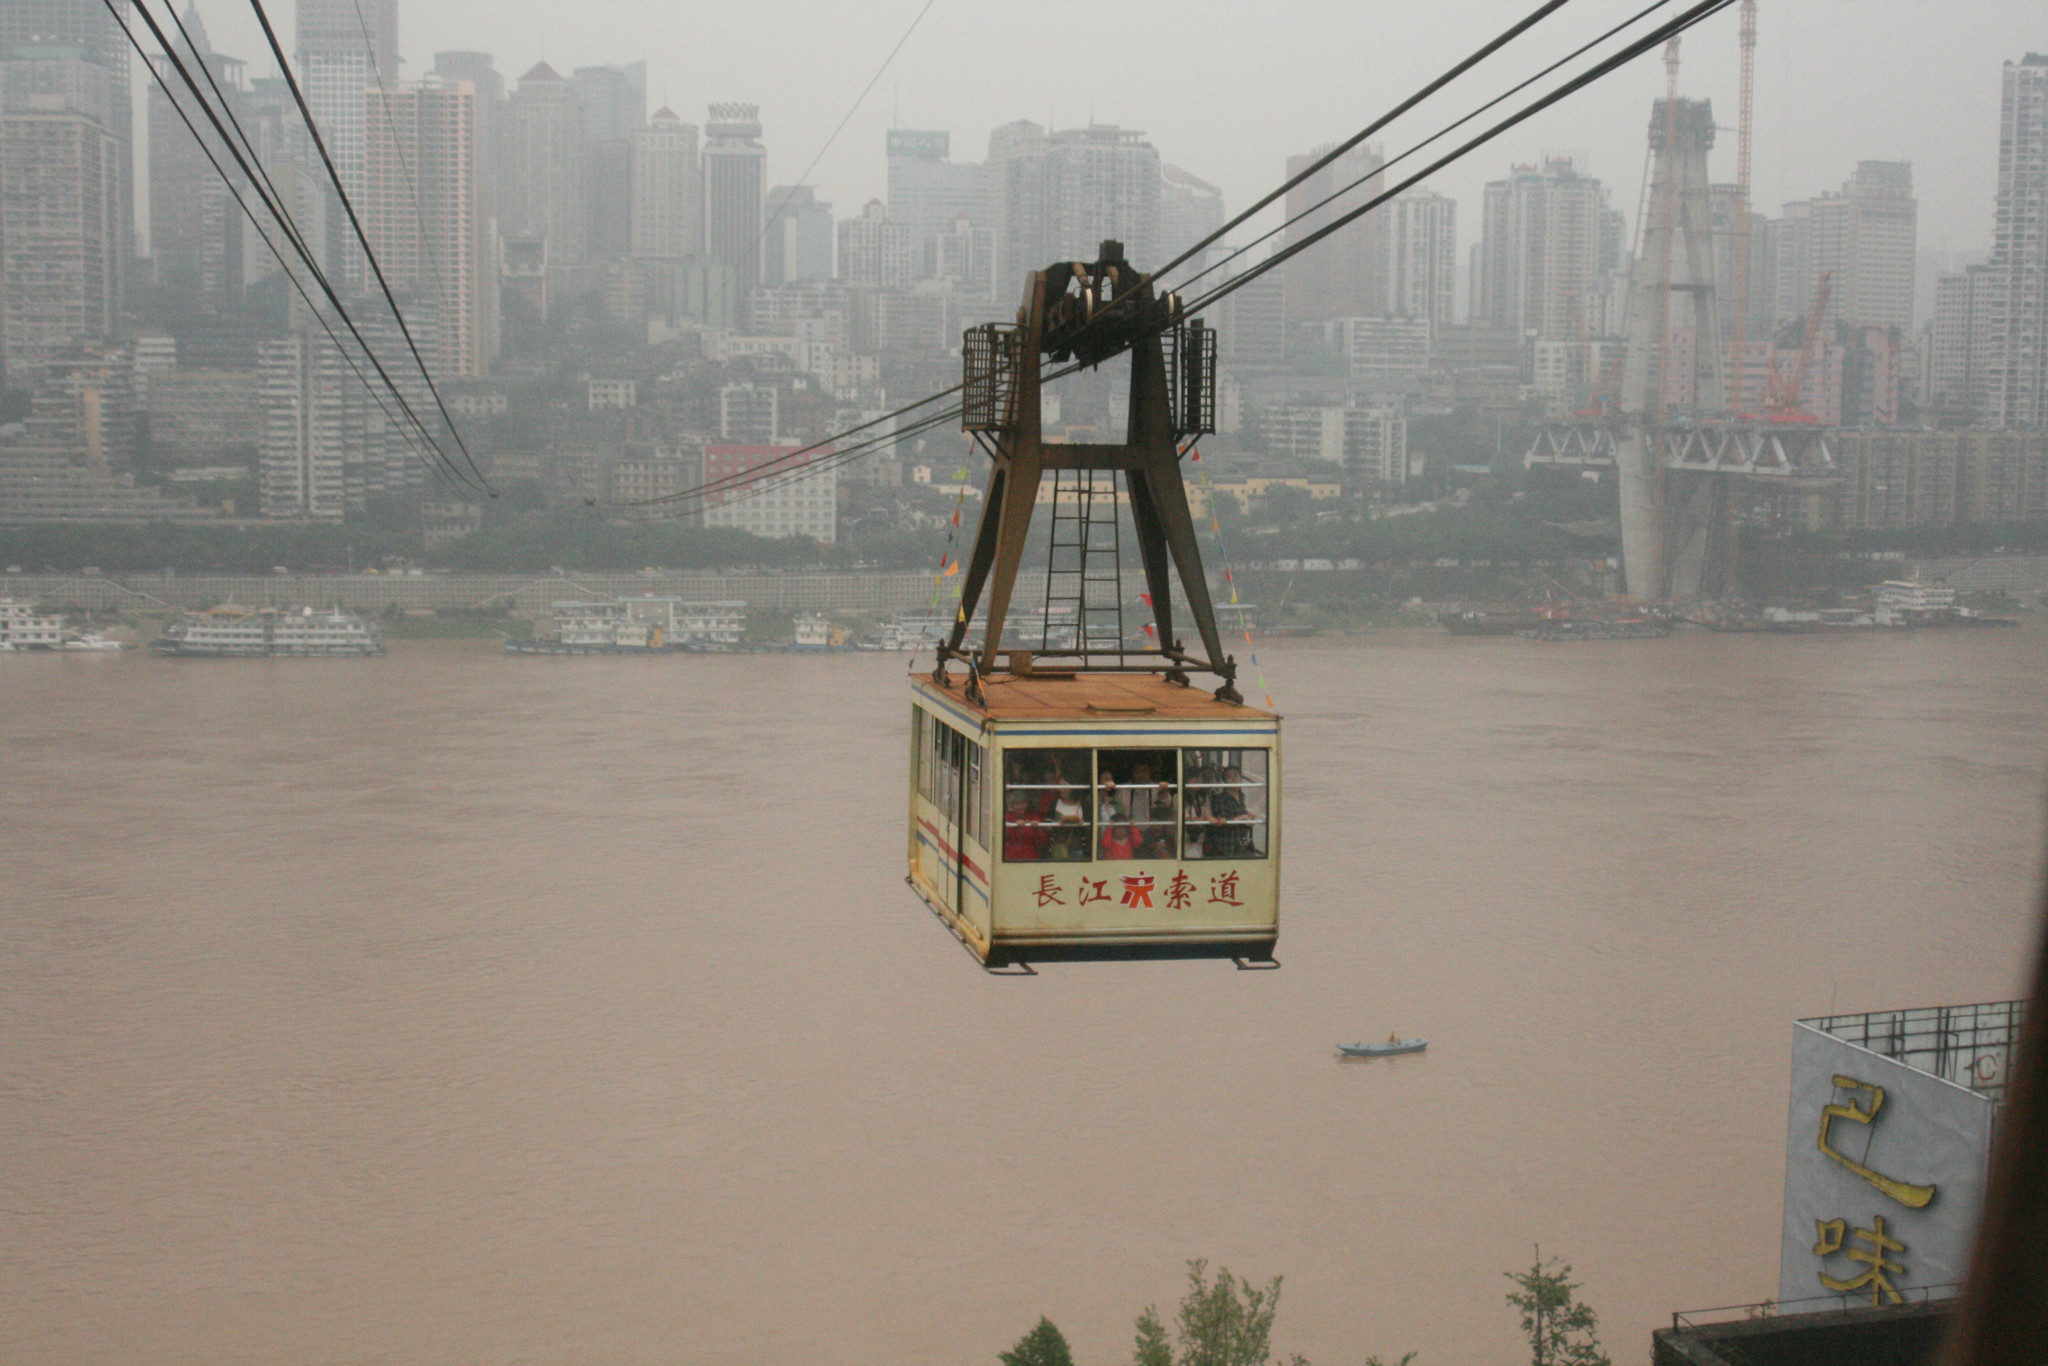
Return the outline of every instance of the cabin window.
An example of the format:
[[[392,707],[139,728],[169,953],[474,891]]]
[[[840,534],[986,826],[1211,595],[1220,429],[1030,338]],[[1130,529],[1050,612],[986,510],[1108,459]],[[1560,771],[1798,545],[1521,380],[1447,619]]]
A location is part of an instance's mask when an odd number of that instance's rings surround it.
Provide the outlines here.
[[[930,802],[933,798],[933,768],[929,752],[933,722],[922,710],[913,707],[913,770],[916,795]]]
[[[1068,861],[1087,860],[1091,855],[1093,801],[1091,776],[1093,753],[1087,749],[1009,749],[1004,756],[1003,856],[1006,862]]]
[[[987,845],[985,748],[922,710],[914,711],[913,740],[917,755],[917,792],[964,836]]]
[[[986,817],[985,754],[984,747],[961,736],[961,747],[964,758],[964,782],[965,788],[964,833],[967,838],[986,847],[988,841],[985,826]]]
[[[1095,857],[1107,860],[1172,859],[1179,858],[1178,752],[1171,749],[1153,750],[1119,749],[1097,751]]]
[[[1181,752],[1184,798],[1185,858],[1255,859],[1268,857],[1268,751],[1264,749],[1187,749]]]

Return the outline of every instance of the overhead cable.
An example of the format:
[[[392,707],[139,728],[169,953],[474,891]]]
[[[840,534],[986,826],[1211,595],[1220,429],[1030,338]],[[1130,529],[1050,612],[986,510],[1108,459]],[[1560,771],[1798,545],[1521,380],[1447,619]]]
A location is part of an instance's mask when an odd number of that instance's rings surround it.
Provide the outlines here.
[[[1674,0],[1653,0],[1649,5],[1548,66],[1383,163],[1371,172],[1356,179],[1248,242],[1174,286],[1176,291],[1183,291],[1195,282],[1221,269],[1247,252],[1399,164],[1540,80],[1668,4]],[[1156,273],[1163,275],[1167,267]]]
[[[364,255],[426,385],[469,470],[495,498],[498,492],[478,468],[422,355],[324,141],[297,78],[288,63],[262,0],[249,0],[274,58],[283,74]]]
[[[462,487],[461,473],[434,447],[442,462],[430,459],[408,432],[398,413],[394,413],[334,329],[321,307],[312,298],[262,220],[241,193],[167,81],[112,0],[105,0],[107,8],[187,129],[239,207],[277,261],[282,274],[293,287],[358,380],[427,467],[451,487]],[[302,257],[387,388],[423,434],[425,429],[392,382],[308,252],[295,221],[281,205],[273,203],[266,192],[267,176],[261,183],[252,177],[252,186],[285,235],[287,242]],[[249,167],[225,131],[142,1],[137,0],[137,9],[165,49],[165,54],[209,117],[225,146],[246,173]]]

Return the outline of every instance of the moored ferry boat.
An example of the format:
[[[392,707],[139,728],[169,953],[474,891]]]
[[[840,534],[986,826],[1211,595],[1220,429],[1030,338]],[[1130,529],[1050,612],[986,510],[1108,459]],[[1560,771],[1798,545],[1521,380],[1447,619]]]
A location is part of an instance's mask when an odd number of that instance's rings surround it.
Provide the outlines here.
[[[155,650],[164,655],[218,657],[361,657],[385,653],[381,635],[356,614],[339,609],[318,610],[308,607],[295,612],[227,605],[206,611],[189,613],[166,627],[164,636],[154,643]]]
[[[60,648],[64,637],[64,617],[37,613],[33,604],[9,598],[0,598],[0,652]]]

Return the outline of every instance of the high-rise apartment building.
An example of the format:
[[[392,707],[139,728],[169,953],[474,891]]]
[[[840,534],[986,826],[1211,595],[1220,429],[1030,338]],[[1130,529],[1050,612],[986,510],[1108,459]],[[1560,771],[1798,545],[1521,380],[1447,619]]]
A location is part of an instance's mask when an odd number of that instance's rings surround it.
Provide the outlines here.
[[[371,95],[362,217],[387,281],[408,300],[408,323],[425,311],[434,316],[437,346],[427,357],[438,379],[482,375],[492,357],[486,350],[478,316],[498,287],[494,263],[478,261],[475,93],[469,83],[430,76],[424,81],[401,83]]]
[[[495,69],[491,54],[475,51],[444,51],[435,54],[433,73],[445,82],[467,82],[472,92],[475,239],[474,260],[480,285],[475,320],[478,351],[486,367],[501,353],[500,215],[498,198],[502,155],[501,140],[506,98],[504,76]]]
[[[1372,212],[1291,258],[1287,274],[1287,320],[1311,321],[1387,312],[1379,238],[1384,220]],[[1288,190],[1285,201],[1287,216],[1286,243],[1294,246],[1332,223],[1336,218],[1370,199],[1383,188],[1381,149],[1370,143],[1350,149]],[[1333,150],[1328,145],[1287,159],[1286,174],[1291,181]]]
[[[589,224],[587,142],[583,112],[572,87],[547,62],[539,62],[522,77],[506,103],[502,126],[499,195],[500,231],[503,238],[543,241],[549,269],[578,265],[586,259]]]
[[[62,48],[24,47],[17,59],[0,61],[0,354],[9,384],[25,387],[64,347],[82,340],[105,340],[113,334],[125,262],[122,144],[115,131],[114,106],[126,107],[127,89],[114,87],[112,74],[103,66],[69,57]]]
[[[1456,279],[1456,202],[1431,190],[1419,190],[1394,198],[1367,216],[1381,219],[1376,233],[1384,313],[1399,317],[1427,319],[1435,328],[1448,327],[1455,321]]]
[[[647,63],[642,60],[627,64],[575,68],[569,79],[583,112],[586,135],[592,143],[626,140],[647,122]]]
[[[1994,426],[2048,428],[2048,55],[2028,53],[2021,62],[2007,62],[2003,69],[1998,186],[1990,268],[1995,280],[1983,358],[1987,375],[1981,416]]]
[[[1570,159],[1547,158],[1539,165],[1518,165],[1507,179],[1489,183],[1485,189],[1472,321],[1483,327],[1508,329],[1543,340],[1576,340],[1590,332],[1605,278],[1604,260],[1619,256],[1619,214],[1608,208],[1606,186],[1580,171]]]
[[[878,200],[870,200],[860,217],[838,223],[838,279],[849,286],[907,287],[918,276],[922,258],[911,227],[891,220],[888,209]]]
[[[298,0],[296,11],[297,50],[295,59],[302,89],[335,172],[351,201],[359,201],[365,182],[370,92],[393,85],[398,81],[397,0]],[[367,266],[342,216],[333,216],[334,232],[328,244],[329,259],[350,286],[361,289],[368,283]]]
[[[949,132],[893,129],[886,133],[888,217],[909,229],[920,253],[934,236],[949,229],[961,215],[984,225],[988,222],[983,167],[976,163],[951,163]]]
[[[1019,290],[1027,273],[1059,260],[1094,260],[1104,239],[1122,241],[1127,259],[1142,270],[1163,262],[1159,249],[1161,175],[1159,155],[1140,131],[1105,124],[1049,132],[1026,119],[993,130],[984,171],[989,210],[996,236],[998,298]]]
[[[1221,190],[1180,167],[1169,164],[1162,167],[1161,178],[1159,261],[1145,266],[1154,270],[1179,256],[1221,228],[1225,220],[1224,202]]]
[[[950,227],[927,241],[922,273],[925,278],[942,282],[960,299],[981,303],[1006,303],[993,297],[995,242],[994,230],[977,224],[970,216],[956,217]]]
[[[639,260],[679,261],[701,250],[702,230],[697,128],[681,119],[665,106],[631,137],[632,159],[631,254]]]
[[[1751,210],[1745,223],[1738,224],[1738,186],[1723,183],[1708,186],[1720,334],[1732,345],[1738,275],[1742,276],[1745,287],[1742,315],[1742,329],[1748,341],[1768,341],[1777,321],[1776,261],[1769,217]]]
[[[1832,273],[1832,284],[1823,323],[1896,327],[1908,332],[1912,328],[1915,278],[1917,202],[1912,195],[1910,162],[1862,161],[1839,193],[1828,193],[1809,202],[1806,278],[1801,281],[1800,296],[1810,299],[1823,271]]]
[[[758,105],[749,103],[719,103],[710,105],[701,157],[706,255],[729,270],[742,293],[763,282],[761,243],[765,231],[766,151],[759,141],[762,132]]]
[[[768,223],[764,235],[763,264],[764,283],[772,287],[805,281],[821,281],[833,279],[835,230],[830,203],[819,200],[810,186],[778,186],[768,193]]]
[[[631,137],[646,124],[646,62],[638,61],[624,66],[581,67],[574,70],[569,82],[583,113],[588,162],[586,176],[589,222],[586,232],[587,251],[593,259],[619,259],[631,253],[632,158]]]
[[[327,333],[310,327],[259,343],[258,366],[264,419],[258,465],[261,505],[265,516],[336,522],[376,498],[419,488],[426,478],[420,443],[406,438],[412,428],[390,393],[373,393],[356,377]],[[416,370],[408,365],[388,367],[415,414],[437,431],[444,449],[453,449]],[[388,315],[352,308],[359,326],[379,357],[405,356],[404,343]],[[407,320],[424,351],[431,356],[436,345],[433,316]]]
[[[244,281],[243,254],[245,219],[229,187],[241,188],[245,178],[197,105],[184,91],[167,58],[159,54],[150,60],[166,80],[148,85],[146,103],[149,136],[149,245],[156,283],[213,310],[240,303]],[[189,8],[182,21],[190,42],[183,50],[184,61],[205,67],[236,120],[247,116],[244,63],[213,51],[197,11]],[[180,93],[174,102],[165,86]]]
[[[26,60],[38,54],[86,63],[106,73],[108,89],[119,93],[107,115],[106,128],[116,143],[118,212],[113,216],[118,237],[114,254],[124,270],[133,255],[132,221],[135,198],[132,169],[133,132],[131,107],[126,95],[130,87],[130,42],[104,0],[8,0],[0,6],[0,60]]]

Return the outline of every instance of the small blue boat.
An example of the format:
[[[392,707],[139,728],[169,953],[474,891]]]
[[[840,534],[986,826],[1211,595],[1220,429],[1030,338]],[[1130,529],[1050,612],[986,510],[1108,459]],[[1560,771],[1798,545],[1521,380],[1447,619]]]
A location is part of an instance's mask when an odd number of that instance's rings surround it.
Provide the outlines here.
[[[1400,1039],[1391,1035],[1388,1040],[1380,1043],[1343,1045],[1337,1045],[1343,1055],[1353,1057],[1377,1057],[1421,1052],[1427,1048],[1427,1040],[1420,1038]]]

